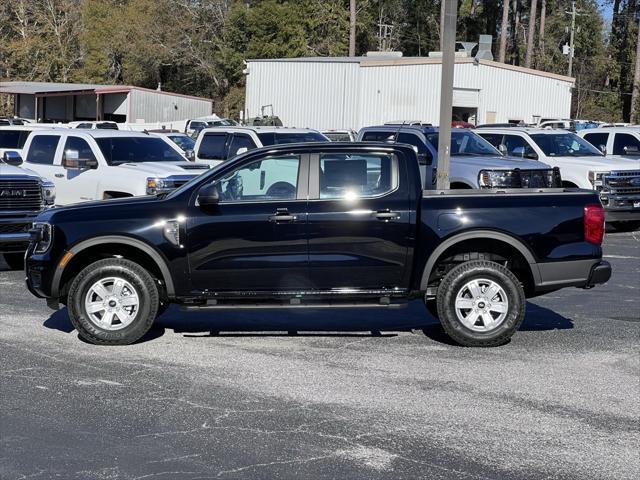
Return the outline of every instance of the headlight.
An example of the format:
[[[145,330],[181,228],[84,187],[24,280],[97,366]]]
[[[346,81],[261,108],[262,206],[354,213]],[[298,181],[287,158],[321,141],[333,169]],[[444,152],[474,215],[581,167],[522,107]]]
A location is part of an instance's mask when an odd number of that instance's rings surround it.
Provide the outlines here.
[[[172,191],[175,187],[173,180],[154,178],[147,178],[146,193],[149,195],[156,195]]]
[[[32,241],[35,242],[35,246],[34,253],[41,254],[46,252],[50,248],[52,241],[52,227],[49,223],[39,222],[34,222],[33,227],[31,231],[32,235]]]
[[[51,182],[46,181],[42,183],[41,187],[42,191],[42,196],[44,204],[48,206],[54,205],[56,196],[56,190],[55,185]]]
[[[520,188],[521,184],[520,172],[513,170],[504,171],[482,170],[479,174],[478,181],[480,188],[495,188],[499,187],[508,188]]]
[[[603,177],[609,173],[610,172],[601,172],[589,171],[588,176],[589,182],[595,187],[600,187],[603,185],[602,180],[603,182]]]

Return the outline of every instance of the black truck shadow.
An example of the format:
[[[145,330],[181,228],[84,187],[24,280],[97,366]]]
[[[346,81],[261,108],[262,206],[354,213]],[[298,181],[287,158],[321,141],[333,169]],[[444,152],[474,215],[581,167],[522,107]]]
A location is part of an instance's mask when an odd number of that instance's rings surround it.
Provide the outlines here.
[[[170,307],[156,322],[150,332],[136,343],[141,343],[153,340],[163,335],[167,329],[191,338],[217,336],[226,337],[307,336],[368,337],[393,337],[398,334],[394,332],[416,329],[422,330],[425,336],[437,342],[449,345],[455,345],[445,333],[437,319],[429,314],[420,301],[410,302],[407,308],[394,310],[381,309],[307,310],[237,311],[201,312],[185,312],[174,306]],[[520,331],[542,331],[568,329],[573,328],[573,322],[551,310],[528,302],[526,316]],[[54,313],[44,322],[44,327],[70,333],[74,331],[65,308]]]

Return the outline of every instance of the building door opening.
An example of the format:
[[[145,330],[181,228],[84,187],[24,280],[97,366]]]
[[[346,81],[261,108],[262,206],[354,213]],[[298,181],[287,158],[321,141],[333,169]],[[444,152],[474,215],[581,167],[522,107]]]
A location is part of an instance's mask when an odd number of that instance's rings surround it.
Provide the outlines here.
[[[466,122],[476,126],[477,123],[477,108],[467,107],[461,107],[453,106],[452,111],[452,122]]]

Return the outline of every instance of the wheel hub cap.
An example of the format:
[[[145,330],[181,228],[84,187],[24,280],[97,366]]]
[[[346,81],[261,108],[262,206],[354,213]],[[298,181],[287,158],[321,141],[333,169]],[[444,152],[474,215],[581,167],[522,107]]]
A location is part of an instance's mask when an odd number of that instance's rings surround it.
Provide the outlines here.
[[[475,279],[466,283],[459,291],[455,300],[455,309],[457,317],[464,326],[474,331],[483,332],[488,332],[493,330],[503,323],[508,313],[509,307],[508,299],[504,290],[497,282],[487,279]]]
[[[120,330],[131,324],[137,316],[140,302],[138,294],[132,284],[120,277],[109,277],[98,280],[90,287],[86,295],[84,304],[86,317],[98,327],[107,330]]]

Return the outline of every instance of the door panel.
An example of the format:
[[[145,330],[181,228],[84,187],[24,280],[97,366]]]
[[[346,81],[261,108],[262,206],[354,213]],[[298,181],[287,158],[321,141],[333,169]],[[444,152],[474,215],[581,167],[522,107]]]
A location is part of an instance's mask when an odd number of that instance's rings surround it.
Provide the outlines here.
[[[308,213],[310,278],[315,289],[370,289],[406,287],[407,258],[409,245],[411,241],[411,205],[406,187],[406,170],[401,168],[397,158],[388,154],[344,154],[330,153],[312,157],[310,165],[310,198]]]
[[[221,202],[214,208],[204,208],[194,205],[189,221],[188,241],[189,257],[193,289],[215,291],[268,291],[301,290],[309,288],[307,240],[307,212],[308,158],[298,155],[288,155],[280,158],[268,157],[259,162],[252,160],[217,181]]]
[[[64,205],[96,199],[96,186],[99,183],[100,177],[104,172],[104,166],[92,169],[81,170],[77,169],[65,169],[60,164],[59,179],[60,187],[57,191],[57,203]],[[62,155],[62,163],[64,162],[65,152],[68,150],[78,150],[80,159],[90,159],[95,161],[96,159],[92,149],[84,139],[72,136],[67,136],[64,145]]]

